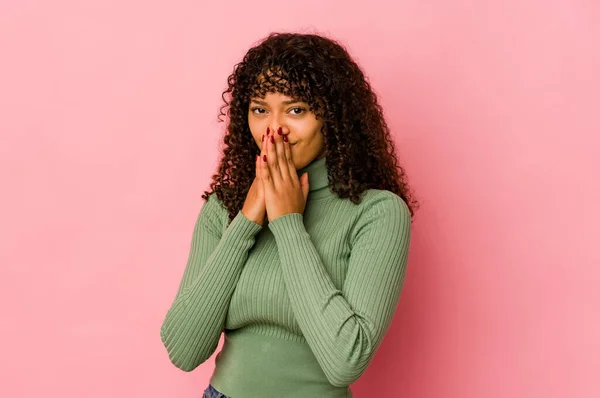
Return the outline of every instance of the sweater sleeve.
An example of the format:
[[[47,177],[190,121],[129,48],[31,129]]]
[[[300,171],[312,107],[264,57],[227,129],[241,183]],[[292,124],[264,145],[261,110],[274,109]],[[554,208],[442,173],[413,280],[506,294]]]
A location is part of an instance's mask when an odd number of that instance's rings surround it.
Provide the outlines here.
[[[275,236],[285,283],[294,313],[307,342],[331,384],[338,387],[350,385],[361,376],[374,356],[392,320],[400,295],[404,279],[409,248],[411,217],[408,207],[400,197],[387,191],[383,191],[373,199],[359,219],[351,239],[352,247],[346,278],[341,292],[334,285],[303,223],[303,215],[299,213],[286,214],[271,221],[269,227]]]
[[[184,371],[191,371],[210,357],[217,347],[220,336],[223,329],[229,304],[250,249],[255,242],[255,236],[263,227],[246,218],[240,210],[223,233],[222,209],[220,203],[213,193],[204,204],[198,215],[194,228],[188,260],[175,299],[167,312],[160,331],[162,341],[173,364]]]

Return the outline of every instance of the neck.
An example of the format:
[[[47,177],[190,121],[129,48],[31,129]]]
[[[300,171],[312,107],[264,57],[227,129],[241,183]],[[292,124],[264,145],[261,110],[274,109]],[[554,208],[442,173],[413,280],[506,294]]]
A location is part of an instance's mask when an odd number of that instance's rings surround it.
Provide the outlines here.
[[[328,172],[326,165],[326,157],[324,154],[322,157],[314,159],[313,161],[298,171],[298,177],[305,173],[308,173],[309,183],[309,194],[308,199],[330,196],[333,194],[329,189]]]

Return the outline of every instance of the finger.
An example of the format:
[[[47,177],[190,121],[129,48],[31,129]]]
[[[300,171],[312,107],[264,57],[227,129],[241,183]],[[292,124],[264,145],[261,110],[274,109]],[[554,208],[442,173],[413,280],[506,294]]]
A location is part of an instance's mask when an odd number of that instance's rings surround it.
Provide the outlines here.
[[[283,141],[283,131],[282,127],[278,127],[277,134],[275,139],[275,143],[279,168],[281,175],[283,181],[289,181],[291,178],[288,161],[286,155],[285,148],[285,144]]]
[[[279,163],[277,156],[274,133],[269,136],[266,145],[267,166],[269,173],[269,177],[274,185],[277,186],[281,183],[282,179]]]
[[[304,173],[300,179],[300,184],[303,195],[305,202],[306,204],[306,202],[310,188],[308,177],[309,177],[307,173]]]
[[[259,153],[256,158],[256,175],[259,179],[260,177],[260,162],[262,162],[263,151],[264,141],[264,134],[261,139],[261,145],[260,143]]]
[[[270,139],[273,134],[273,131],[268,128],[267,127],[266,132],[263,136],[263,140],[261,148],[262,153],[261,154],[263,158],[263,161],[265,162],[267,161],[264,159],[268,159],[268,144]]]
[[[270,142],[276,141],[272,144],[275,148],[275,151],[277,163],[277,168],[282,181],[289,181],[290,177],[290,173],[286,161],[285,156],[285,152],[283,148],[283,136],[282,129],[283,128],[279,127],[276,134],[273,134],[275,139]]]
[[[270,170],[268,164],[269,160],[268,149],[268,145],[271,135],[265,135],[263,141],[261,151],[261,159],[259,159],[260,167],[259,165],[261,175],[261,179],[263,183],[263,187],[266,189],[272,189],[272,180]]]
[[[283,135],[282,139],[283,143],[283,148],[285,156],[288,169],[288,173],[291,179],[296,182],[298,181],[297,171],[293,162],[293,157],[289,140],[287,135]]]
[[[260,162],[261,156],[260,154],[256,156],[255,163],[255,178],[260,181]]]
[[[263,134],[261,138],[260,151],[260,152],[257,159],[257,171],[256,175],[262,180],[262,168],[264,161],[263,159],[266,157],[265,144],[267,139],[267,135]]]

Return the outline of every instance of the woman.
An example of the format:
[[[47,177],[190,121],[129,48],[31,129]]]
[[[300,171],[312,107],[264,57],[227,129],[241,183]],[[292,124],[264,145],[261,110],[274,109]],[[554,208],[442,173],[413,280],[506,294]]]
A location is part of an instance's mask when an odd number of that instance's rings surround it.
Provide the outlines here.
[[[359,378],[374,356],[390,324],[399,299],[405,273],[414,203],[403,170],[399,165],[388,128],[375,95],[360,69],[340,44],[315,34],[272,34],[248,51],[229,78],[221,115],[229,117],[223,158],[196,221],[188,261],[176,296],[161,328],[161,338],[175,367],[190,372],[214,354],[222,331],[226,336],[204,397],[264,398],[275,397],[353,397],[349,385]]]

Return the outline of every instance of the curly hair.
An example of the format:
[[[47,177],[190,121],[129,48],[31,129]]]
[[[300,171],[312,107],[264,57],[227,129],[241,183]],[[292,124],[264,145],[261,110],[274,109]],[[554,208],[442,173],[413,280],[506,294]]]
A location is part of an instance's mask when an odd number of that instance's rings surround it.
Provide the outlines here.
[[[322,130],[324,145],[327,151],[326,162],[330,190],[342,198],[348,198],[355,204],[360,203],[360,195],[367,189],[389,190],[402,198],[408,206],[412,217],[418,205],[409,188],[404,169],[399,163],[382,108],[365,75],[343,46],[334,40],[313,34],[285,33],[272,33],[247,52],[242,61],[235,65],[233,72],[228,78],[228,87],[222,94],[224,105],[220,108],[219,121],[224,123],[223,116],[229,119],[224,137],[223,155],[217,173],[213,175],[209,190],[201,197],[207,200],[209,195],[214,192],[228,210],[230,222],[243,206],[248,191],[255,177],[255,158],[260,153],[248,126],[248,109],[252,97],[263,98],[269,92],[278,92],[306,102],[316,117],[324,119]]]

